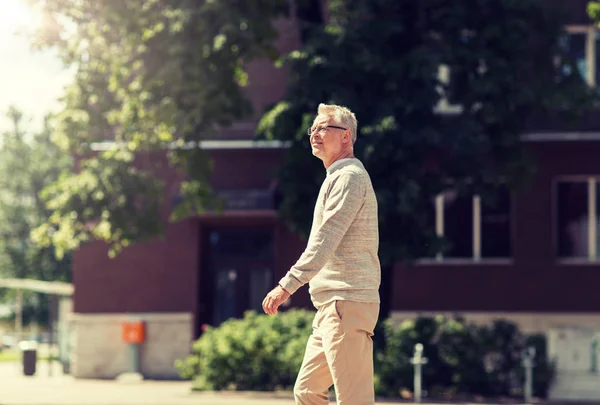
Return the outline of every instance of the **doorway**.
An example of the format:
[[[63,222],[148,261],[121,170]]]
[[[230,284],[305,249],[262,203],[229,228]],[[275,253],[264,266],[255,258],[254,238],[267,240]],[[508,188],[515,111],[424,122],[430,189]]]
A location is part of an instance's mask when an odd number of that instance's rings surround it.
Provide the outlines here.
[[[203,286],[201,290],[201,307],[205,308],[204,320],[212,326],[217,326],[228,319],[242,317],[247,310],[263,311],[261,305],[265,295],[270,291],[273,285],[274,243],[273,230],[269,227],[212,227],[204,230],[205,250],[203,272],[201,277]]]

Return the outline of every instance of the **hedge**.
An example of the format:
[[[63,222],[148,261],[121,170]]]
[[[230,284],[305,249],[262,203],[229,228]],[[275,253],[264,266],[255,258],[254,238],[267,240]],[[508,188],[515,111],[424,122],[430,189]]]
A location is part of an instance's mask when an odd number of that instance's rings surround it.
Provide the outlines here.
[[[407,320],[395,326],[388,319],[377,326],[374,340],[375,382],[376,394],[381,397],[398,397],[411,392],[413,384],[413,366],[410,361],[416,343],[422,343],[428,362],[423,368],[423,387],[430,397],[469,395],[488,397],[517,397],[522,395],[524,373],[521,363],[521,353],[525,347],[532,346],[536,348],[534,375],[534,396],[546,398],[554,373],[554,367],[546,357],[546,340],[544,335],[523,335],[514,323],[498,319],[488,326],[476,326],[458,318],[439,317],[421,317],[414,320]],[[217,328],[209,327],[193,345],[192,353],[186,358],[175,362],[182,378],[193,380],[195,390],[238,390],[268,391],[292,389],[303,357],[306,342],[311,332],[314,311],[293,309],[274,317],[248,312],[243,319],[230,319]]]

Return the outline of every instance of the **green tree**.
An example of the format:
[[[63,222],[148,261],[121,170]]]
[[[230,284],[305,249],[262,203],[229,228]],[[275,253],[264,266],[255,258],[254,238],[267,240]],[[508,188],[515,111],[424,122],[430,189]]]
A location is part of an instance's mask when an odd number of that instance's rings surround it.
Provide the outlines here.
[[[200,139],[217,134],[220,129],[251,114],[251,106],[244,89],[249,79],[244,67],[255,58],[275,58],[277,54],[273,44],[278,35],[272,21],[288,13],[288,0],[208,1],[178,0],[96,1],[60,0],[53,1],[29,0],[44,11],[46,22],[35,37],[37,46],[58,48],[65,63],[76,67],[75,81],[65,94],[66,109],[58,117],[57,143],[82,157],[81,171],[63,179],[47,191],[45,197],[53,211],[50,223],[36,231],[36,238],[44,247],[54,243],[60,253],[77,248],[82,242],[95,238],[106,241],[111,247],[112,254],[133,241],[151,238],[161,234],[166,219],[161,210],[161,159],[139,160],[140,155],[170,148],[169,162],[186,176],[180,190],[184,200],[175,213],[175,218],[221,206],[208,185],[210,163],[207,157],[197,146]],[[90,142],[102,140],[117,141],[115,150],[89,153]]]
[[[596,0],[593,0],[588,3],[588,14],[593,21],[598,25],[600,26],[600,1]]]
[[[48,118],[45,120],[43,129],[38,133],[32,134],[25,130],[24,125],[23,113],[12,106],[7,114],[11,125],[10,130],[4,132],[0,140],[0,202],[0,270],[3,277],[28,278],[49,281],[69,281],[71,277],[70,270],[70,255],[57,260],[51,247],[38,247],[32,240],[30,235],[33,229],[48,221],[51,213],[40,197],[42,190],[57,180],[61,174],[71,169],[72,159],[51,141],[52,131]],[[37,321],[44,322],[47,317],[47,297],[27,293],[24,311],[30,320],[33,315]]]
[[[382,0],[333,0],[328,3],[328,22],[311,26],[305,45],[286,59],[291,71],[286,97],[263,117],[258,131],[267,137],[291,142],[286,163],[279,175],[283,189],[282,213],[296,231],[308,235],[312,217],[312,205],[325,174],[321,162],[311,157],[306,129],[310,127],[319,102],[329,102],[348,106],[356,113],[359,123],[359,135],[354,152],[370,172],[379,203],[380,233],[380,255],[382,262],[382,317],[387,315],[391,301],[394,264],[434,255],[447,249],[451,242],[437,237],[434,224],[434,197],[443,191],[453,189],[462,194],[480,194],[484,202],[493,202],[493,195],[502,182],[514,188],[525,184],[535,168],[518,140],[532,117],[551,111],[569,114],[580,110],[592,101],[591,93],[580,76],[562,74],[566,59],[556,59],[563,53],[560,44],[563,33],[560,20],[540,2],[532,0],[462,0],[458,1]],[[455,106],[454,111],[439,111],[445,103]]]

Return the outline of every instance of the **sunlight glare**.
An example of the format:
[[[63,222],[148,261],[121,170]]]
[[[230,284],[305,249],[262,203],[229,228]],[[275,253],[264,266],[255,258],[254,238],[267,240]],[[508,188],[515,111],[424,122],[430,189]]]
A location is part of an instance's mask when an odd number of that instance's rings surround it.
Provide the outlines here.
[[[64,92],[64,87],[72,81],[73,70],[65,67],[54,49],[32,49],[32,35],[42,26],[43,20],[41,11],[28,5],[29,0],[0,0],[0,132],[9,129],[10,124],[5,118],[6,111],[12,105],[22,110],[27,118],[25,126],[28,130],[41,130],[44,117],[47,113],[61,111],[63,104],[59,99]]]
[[[29,31],[39,25],[41,18],[40,14],[26,4],[25,4],[23,0],[0,0],[0,35],[2,37],[15,35],[24,31]]]

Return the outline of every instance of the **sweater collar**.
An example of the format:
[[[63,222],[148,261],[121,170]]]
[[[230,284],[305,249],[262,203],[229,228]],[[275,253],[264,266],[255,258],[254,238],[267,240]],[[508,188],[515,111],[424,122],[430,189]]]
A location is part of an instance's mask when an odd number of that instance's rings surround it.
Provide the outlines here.
[[[332,163],[327,170],[327,175],[328,175],[332,174],[335,170],[343,165],[343,163],[351,161],[357,159],[355,158],[342,158],[344,159],[340,159]]]

